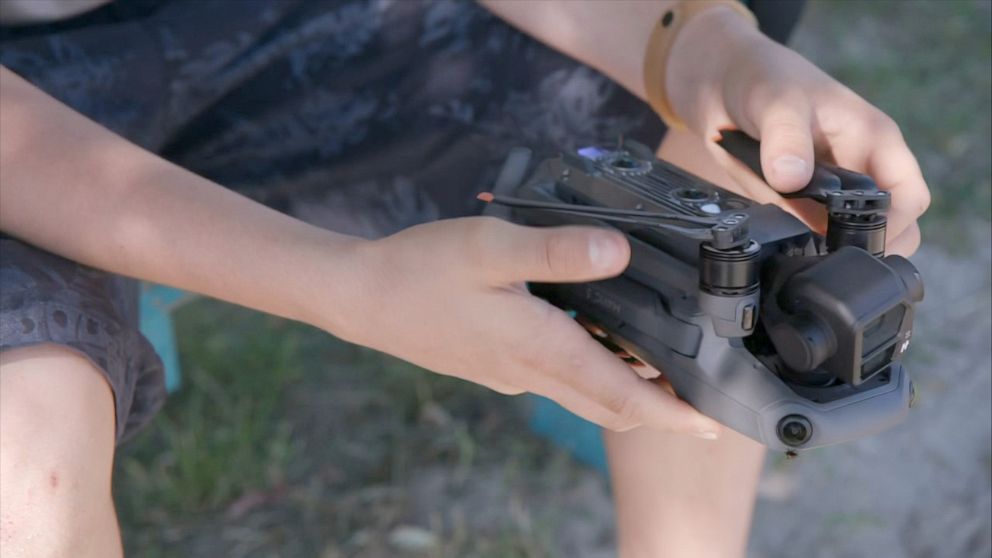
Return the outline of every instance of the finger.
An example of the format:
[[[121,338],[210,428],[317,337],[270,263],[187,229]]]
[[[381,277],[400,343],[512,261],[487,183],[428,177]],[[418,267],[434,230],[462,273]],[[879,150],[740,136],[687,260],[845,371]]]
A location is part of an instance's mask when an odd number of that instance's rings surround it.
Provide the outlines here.
[[[478,378],[472,378],[472,382],[487,388],[500,394],[514,396],[526,393],[526,390],[516,387],[504,382]]]
[[[603,426],[612,429],[623,429],[640,424],[658,430],[689,433],[713,439],[718,435],[719,425],[661,387],[641,378],[623,362],[590,337],[580,326],[571,321],[570,327],[554,327],[559,343],[544,348],[545,354],[530,359],[524,364],[544,369],[544,376],[553,382],[542,390],[550,394],[573,392],[585,397],[609,418]]]
[[[567,386],[559,385],[552,389],[535,391],[534,393],[552,400],[574,414],[600,427],[616,432],[624,432],[642,426],[642,423],[633,417],[623,417],[604,408],[596,402],[586,396],[574,391]]]
[[[487,386],[492,390],[503,395],[512,396],[517,396],[526,393],[526,390],[502,384]]]
[[[890,119],[884,119],[881,125],[880,137],[871,151],[867,162],[866,171],[876,182],[880,189],[891,192],[892,205],[888,213],[887,231],[891,238],[898,238],[914,224],[930,205],[931,196],[918,163],[903,138],[896,125]]]
[[[917,223],[913,223],[902,231],[903,232],[888,242],[886,248],[886,253],[899,255],[907,258],[916,252],[919,247],[921,240],[921,236],[919,227]]]
[[[807,185],[812,178],[814,155],[814,146],[812,134],[811,109],[807,100],[801,96],[783,96],[764,109],[758,122],[761,142],[761,162],[766,181],[777,191],[785,193],[798,191]]]
[[[592,227],[564,227],[542,228],[526,227],[499,221],[497,226],[491,226],[482,233],[483,239],[469,244],[479,246],[483,272],[488,279],[503,282],[535,281],[544,282],[581,282],[602,279],[617,275],[625,269],[629,261],[630,247],[624,236],[617,231]]]
[[[929,208],[931,196],[918,163],[906,143],[898,127],[893,120],[876,109],[869,107],[857,112],[856,118],[846,114],[842,117],[834,116],[832,120],[844,123],[842,127],[835,124],[828,126],[836,131],[827,135],[833,156],[839,166],[871,176],[880,189],[891,192],[892,204],[888,213],[887,235],[889,239],[896,239]]]
[[[712,157],[717,161],[734,181],[734,185],[720,185],[723,187],[728,188],[741,195],[760,204],[782,204],[783,198],[763,180],[746,165],[728,153],[714,142],[707,142],[707,148]]]

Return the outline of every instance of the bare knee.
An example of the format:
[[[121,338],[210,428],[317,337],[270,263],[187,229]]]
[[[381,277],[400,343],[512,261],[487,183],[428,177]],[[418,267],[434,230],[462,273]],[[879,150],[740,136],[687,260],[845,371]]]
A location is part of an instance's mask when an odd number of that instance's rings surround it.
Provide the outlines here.
[[[0,543],[4,556],[111,556],[120,554],[120,543],[111,495],[111,472],[115,439],[114,399],[108,384],[100,372],[86,359],[70,350],[52,344],[0,351]]]

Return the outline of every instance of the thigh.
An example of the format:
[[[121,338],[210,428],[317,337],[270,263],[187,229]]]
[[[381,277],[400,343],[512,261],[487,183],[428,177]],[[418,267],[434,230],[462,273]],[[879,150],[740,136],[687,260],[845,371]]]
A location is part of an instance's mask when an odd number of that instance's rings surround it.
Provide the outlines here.
[[[112,502],[110,485],[115,439],[115,418],[112,392],[101,371],[80,354],[61,346],[44,344],[0,351],[0,519],[0,540],[5,556],[71,555],[78,556],[120,556],[120,543]]]

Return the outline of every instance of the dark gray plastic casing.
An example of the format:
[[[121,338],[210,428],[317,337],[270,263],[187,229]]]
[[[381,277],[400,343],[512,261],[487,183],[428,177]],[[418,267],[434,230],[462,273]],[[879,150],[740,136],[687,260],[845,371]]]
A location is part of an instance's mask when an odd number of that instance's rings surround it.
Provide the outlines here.
[[[695,264],[698,243],[628,235],[632,251],[631,264],[620,278],[581,284],[534,284],[531,291],[563,308],[568,308],[603,327],[615,344],[665,374],[681,398],[724,425],[776,450],[806,450],[860,438],[896,425],[907,417],[912,395],[910,378],[898,358],[859,387],[843,386],[818,390],[788,383],[746,349],[741,339],[726,336],[740,316],[741,300],[726,302],[716,309],[711,301],[701,300]],[[616,185],[618,177],[606,176],[582,158],[566,157],[545,161],[529,181],[507,192],[532,200],[590,204],[608,207],[644,207],[649,210],[671,209],[671,190],[689,185],[713,193],[714,198],[750,215],[754,240],[773,248],[778,241],[799,245],[813,241],[811,233],[802,223],[775,206],[755,204],[656,159],[654,172],[664,172],[664,186],[645,194],[635,189],[633,193]],[[582,225],[610,226],[594,218],[537,210],[513,210],[511,219],[533,226]],[[811,425],[811,437],[800,445],[785,445],[777,434],[781,420],[791,415],[802,415]],[[570,198],[573,191],[590,199]],[[721,332],[714,330],[714,315]]]

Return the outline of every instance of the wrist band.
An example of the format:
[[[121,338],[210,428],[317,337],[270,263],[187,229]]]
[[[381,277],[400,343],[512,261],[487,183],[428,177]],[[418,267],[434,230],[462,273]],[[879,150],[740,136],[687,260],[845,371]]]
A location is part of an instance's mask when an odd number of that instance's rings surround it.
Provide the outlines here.
[[[666,85],[666,75],[671,49],[684,25],[698,15],[714,8],[723,7],[730,8],[757,26],[756,17],[738,0],[681,0],[664,12],[652,31],[645,55],[644,72],[644,82],[647,101],[671,129],[687,129],[686,123],[674,112],[668,97]]]

